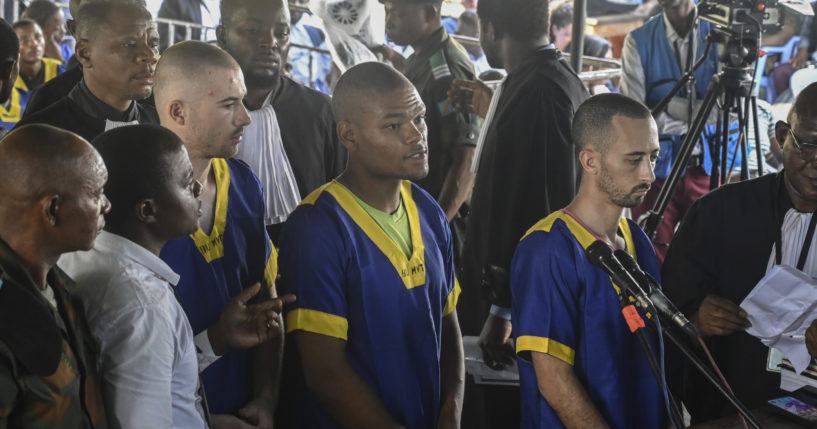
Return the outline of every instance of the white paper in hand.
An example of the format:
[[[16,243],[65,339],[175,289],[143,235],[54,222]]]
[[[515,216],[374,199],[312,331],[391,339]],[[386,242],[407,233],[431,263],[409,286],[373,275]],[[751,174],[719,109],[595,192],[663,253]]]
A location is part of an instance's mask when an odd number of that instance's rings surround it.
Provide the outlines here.
[[[797,373],[801,373],[811,361],[803,339],[791,339],[790,335],[803,335],[811,322],[817,318],[817,280],[792,267],[784,265],[776,265],[758,283],[740,305],[746,311],[748,320],[753,324],[746,332],[760,339],[764,345],[777,348],[791,361]]]

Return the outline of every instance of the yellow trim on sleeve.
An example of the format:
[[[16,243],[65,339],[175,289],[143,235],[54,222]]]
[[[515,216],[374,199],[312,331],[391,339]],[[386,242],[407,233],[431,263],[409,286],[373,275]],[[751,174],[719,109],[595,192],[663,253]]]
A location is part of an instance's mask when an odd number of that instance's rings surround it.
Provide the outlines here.
[[[286,317],[286,329],[287,333],[299,330],[311,332],[344,340],[347,340],[348,322],[346,318],[332,314],[304,308],[298,308],[289,312]]]
[[[209,263],[224,256],[224,250],[223,239],[226,223],[230,183],[230,175],[229,168],[225,159],[219,158],[211,160],[211,167],[214,173],[217,190],[216,191],[216,201],[214,225],[209,235],[204,233],[201,227],[190,236],[194,241],[199,251],[208,263]]]
[[[341,207],[390,261],[408,289],[424,285],[426,281],[426,277],[424,261],[424,247],[420,225],[418,210],[412,196],[411,184],[408,180],[402,182],[400,191],[402,196],[409,222],[412,246],[412,254],[409,259],[399,247],[377,224],[374,220],[357,202],[352,194],[341,185],[333,181],[324,188],[333,196]]]
[[[271,251],[267,262],[265,268],[264,272],[264,276],[265,286],[269,288],[274,285],[278,274],[278,267],[277,262],[278,254],[277,250],[270,240]]]
[[[547,354],[557,358],[571,365],[575,364],[575,350],[568,346],[549,338],[530,336],[519,336],[516,341],[516,354],[525,351],[533,351]]]
[[[454,286],[447,296],[446,303],[443,314],[443,317],[450,315],[456,308],[459,296],[461,293],[461,288],[457,278],[455,278]]]

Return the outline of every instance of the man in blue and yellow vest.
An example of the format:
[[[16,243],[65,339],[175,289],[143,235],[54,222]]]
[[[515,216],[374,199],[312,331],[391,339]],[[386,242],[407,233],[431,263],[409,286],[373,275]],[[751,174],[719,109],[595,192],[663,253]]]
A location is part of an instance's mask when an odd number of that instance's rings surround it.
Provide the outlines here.
[[[695,0],[658,0],[664,11],[633,31],[626,37],[622,53],[622,70],[621,93],[643,103],[652,108],[668,93],[704,52],[707,36],[713,28],[712,24],[697,19]],[[704,62],[694,74],[694,79],[672,98],[666,109],[655,118],[660,134],[660,157],[655,168],[656,181],[642,204],[632,209],[632,217],[636,220],[652,207],[679,153],[682,140],[706,93],[713,76],[718,72],[717,46],[713,46]],[[715,121],[709,121],[702,134],[700,142],[695,148],[682,178],[669,204],[653,241],[659,259],[662,263],[676,226],[692,203],[709,190],[712,163],[711,148],[714,142],[720,141]],[[741,166],[740,155],[734,156],[735,133],[730,132],[730,147],[727,165]],[[714,108],[710,118],[714,118],[718,111]],[[737,128],[735,123],[729,128]]]
[[[32,92],[48,81],[65,71],[65,65],[58,60],[44,57],[44,39],[42,31],[36,22],[24,19],[14,23],[13,27],[18,37],[20,44],[20,70],[9,101],[0,107],[0,125],[8,129],[13,128],[20,119],[24,110],[28,99]]]

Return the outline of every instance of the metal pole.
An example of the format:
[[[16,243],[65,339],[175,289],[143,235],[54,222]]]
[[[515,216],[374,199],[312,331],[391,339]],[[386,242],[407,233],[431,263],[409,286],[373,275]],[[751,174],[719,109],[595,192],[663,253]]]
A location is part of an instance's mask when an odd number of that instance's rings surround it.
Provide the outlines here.
[[[580,73],[582,69],[583,41],[585,28],[586,14],[586,0],[574,0],[574,11],[571,44],[571,65],[576,73]]]

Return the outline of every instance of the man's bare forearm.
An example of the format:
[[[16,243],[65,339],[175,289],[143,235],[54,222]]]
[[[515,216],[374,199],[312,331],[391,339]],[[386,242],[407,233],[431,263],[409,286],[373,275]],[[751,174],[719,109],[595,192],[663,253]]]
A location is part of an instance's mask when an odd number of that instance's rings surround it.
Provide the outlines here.
[[[449,222],[453,219],[457,212],[470,195],[474,182],[474,175],[470,170],[471,164],[473,160],[475,148],[469,145],[461,145],[453,150],[453,161],[444,181],[438,198],[438,202],[443,209]]]
[[[561,360],[547,354],[536,352],[531,353],[540,393],[559,417],[567,429],[593,429],[610,428],[592,402],[586,390],[581,384],[574,372],[572,366]]]
[[[309,332],[298,331],[295,338],[300,354],[307,386],[315,395],[332,417],[345,428],[373,428],[396,429],[402,427],[390,414],[381,400],[367,382],[351,367],[345,355],[345,341]]]
[[[464,395],[465,375],[464,354],[461,335],[456,310],[442,320],[441,369],[441,407],[439,423],[439,428],[460,428],[463,399]]]

